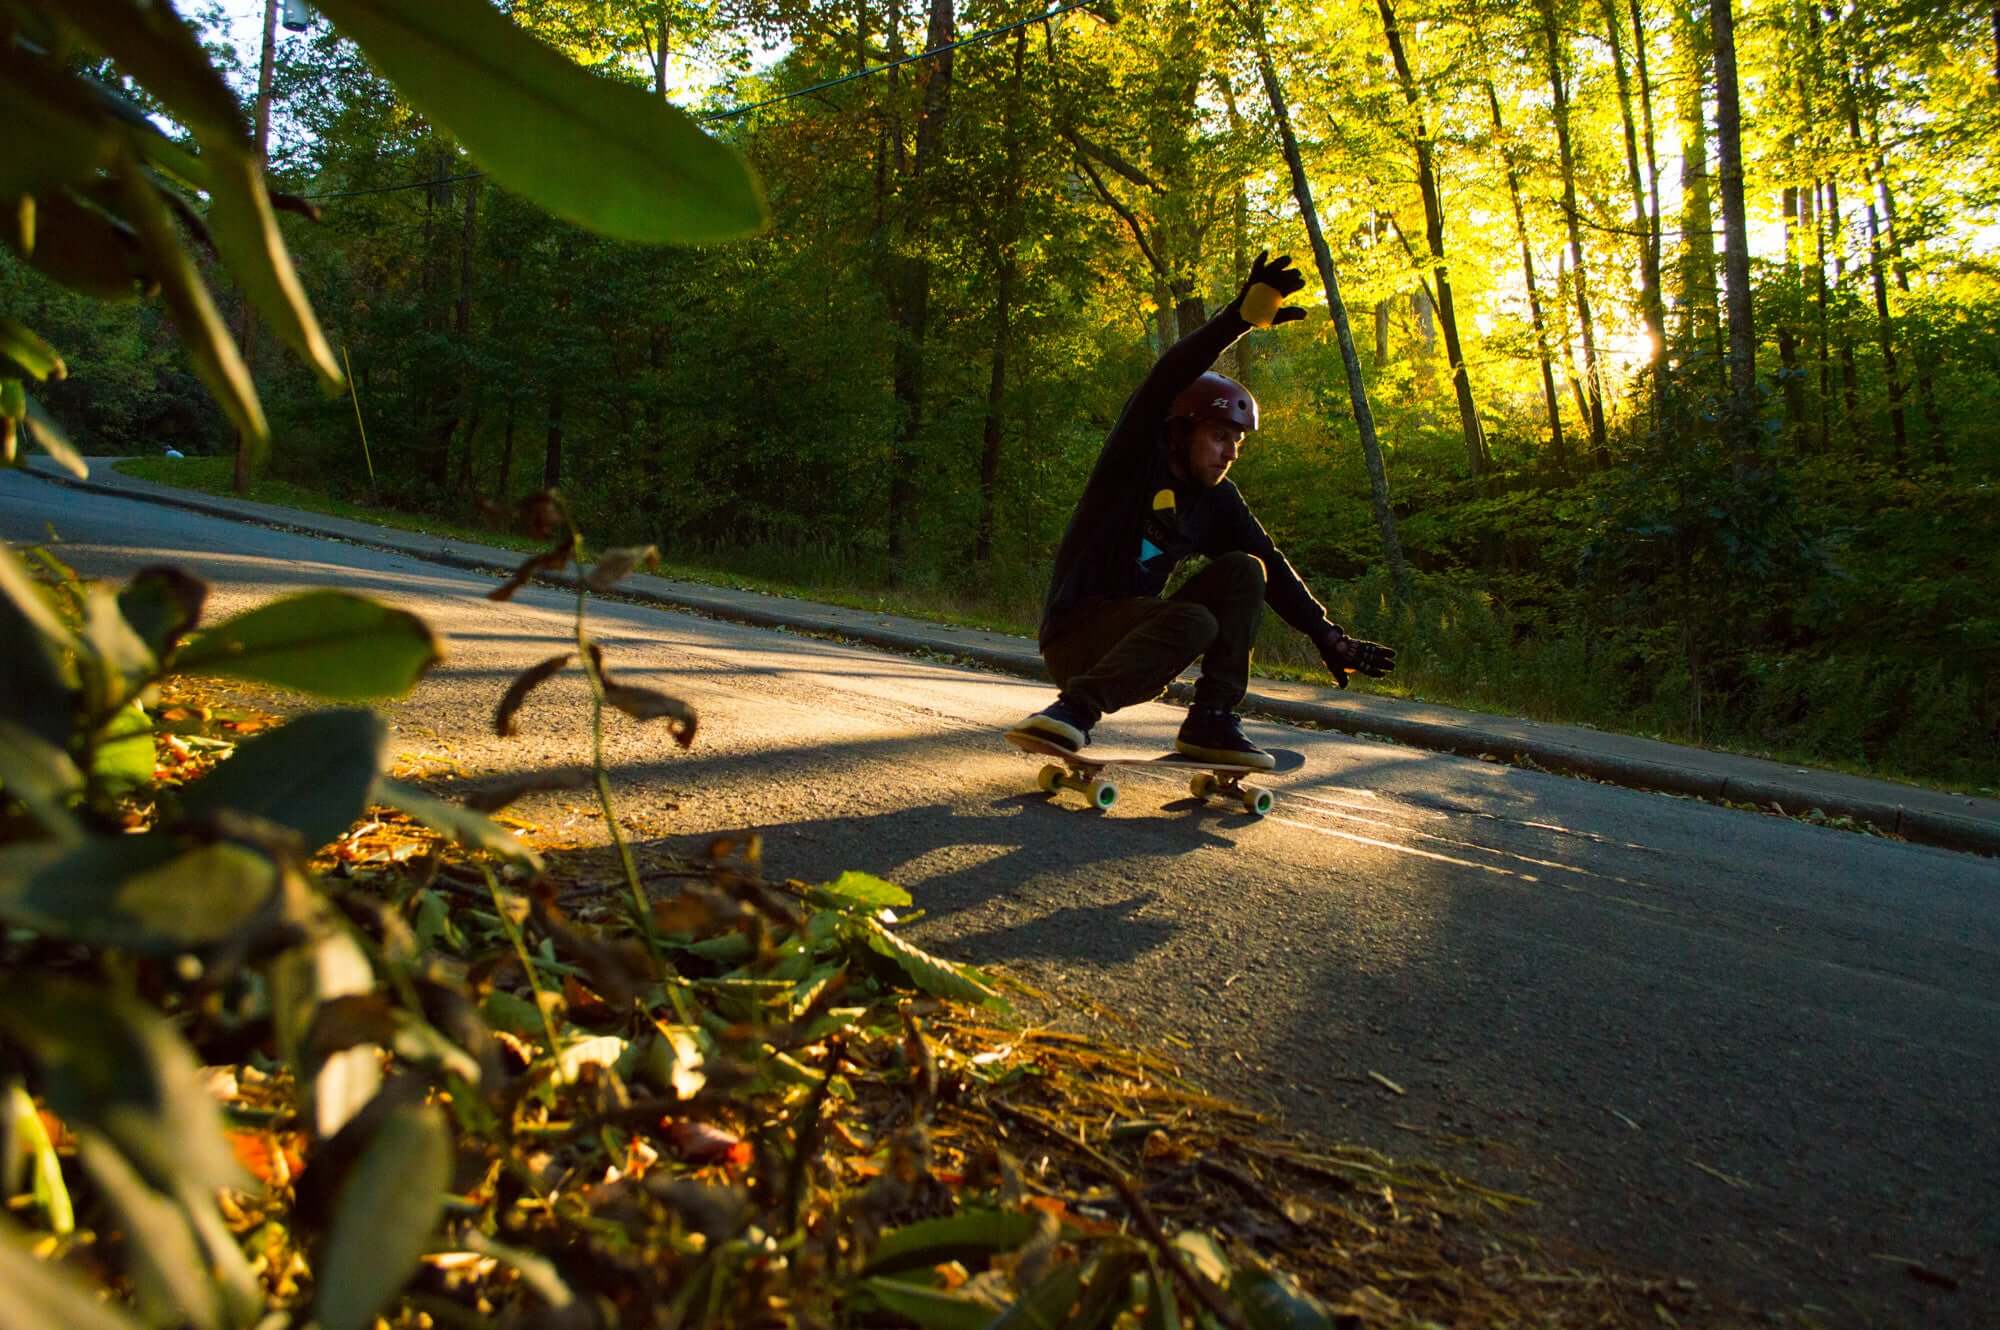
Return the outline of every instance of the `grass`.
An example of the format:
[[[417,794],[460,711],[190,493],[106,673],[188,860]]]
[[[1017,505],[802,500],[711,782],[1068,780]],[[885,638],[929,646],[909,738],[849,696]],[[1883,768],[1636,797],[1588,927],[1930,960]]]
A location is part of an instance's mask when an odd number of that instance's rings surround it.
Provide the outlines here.
[[[1442,660],[1429,669],[1404,640],[1404,658],[1396,677],[1365,684],[1368,693],[1520,719],[1573,724],[1710,750],[1903,783],[1944,792],[1991,797],[1997,793],[1990,785],[1886,770],[1822,752],[1772,748],[1729,736],[1709,736],[1699,743],[1666,729],[1623,723],[1605,700],[1583,697],[1563,670],[1540,670],[1534,663],[1489,682],[1487,667]],[[1039,608],[1019,595],[1004,597],[947,586],[875,587],[855,584],[861,574],[831,561],[800,559],[795,552],[715,551],[708,559],[663,561],[658,571],[665,578],[1032,638]],[[501,528],[346,501],[284,480],[258,476],[246,495],[235,495],[231,459],[223,457],[173,459],[148,457],[119,460],[114,469],[135,479],[356,521],[388,529],[455,539],[527,553],[541,545]],[[1326,687],[1332,682],[1309,645],[1276,619],[1268,617],[1258,644],[1257,676]],[[1331,605],[1333,617],[1346,620],[1359,636],[1378,631],[1385,640],[1401,641],[1392,631],[1369,629],[1360,607]],[[758,571],[726,566],[732,559],[753,563]],[[769,566],[789,569],[784,577],[761,571]]]

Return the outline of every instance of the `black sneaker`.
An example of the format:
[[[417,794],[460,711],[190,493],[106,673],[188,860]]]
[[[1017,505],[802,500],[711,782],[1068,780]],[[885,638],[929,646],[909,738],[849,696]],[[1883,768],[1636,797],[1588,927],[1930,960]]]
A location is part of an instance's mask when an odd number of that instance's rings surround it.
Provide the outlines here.
[[[1031,734],[1074,752],[1087,746],[1091,729],[1101,716],[1095,709],[1062,695],[1053,704],[1031,715],[1014,727],[1016,732]]]
[[[1175,749],[1182,755],[1200,760],[1248,766],[1266,770],[1275,768],[1276,760],[1272,755],[1258,747],[1243,734],[1239,718],[1229,711],[1199,705],[1191,707],[1176,740]]]

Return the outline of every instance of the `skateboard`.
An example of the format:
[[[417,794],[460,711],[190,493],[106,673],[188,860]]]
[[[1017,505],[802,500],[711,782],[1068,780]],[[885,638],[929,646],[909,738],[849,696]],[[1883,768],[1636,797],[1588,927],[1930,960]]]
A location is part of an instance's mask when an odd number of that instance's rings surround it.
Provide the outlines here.
[[[1010,730],[1003,735],[1006,741],[1025,753],[1058,759],[1042,767],[1036,783],[1043,792],[1052,794],[1065,787],[1083,793],[1099,810],[1110,809],[1118,799],[1118,785],[1106,772],[1117,767],[1155,766],[1178,767],[1195,771],[1188,788],[1192,795],[1204,800],[1217,795],[1238,801],[1246,812],[1260,818],[1271,811],[1276,798],[1269,788],[1245,782],[1243,777],[1260,773],[1263,769],[1240,764],[1214,763],[1178,754],[1155,756],[1087,749],[1075,753],[1035,734]]]

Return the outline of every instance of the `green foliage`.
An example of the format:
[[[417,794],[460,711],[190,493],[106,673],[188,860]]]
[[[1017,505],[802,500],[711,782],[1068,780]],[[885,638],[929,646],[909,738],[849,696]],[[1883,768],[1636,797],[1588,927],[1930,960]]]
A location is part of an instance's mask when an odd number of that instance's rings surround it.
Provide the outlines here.
[[[194,252],[183,242],[182,221],[217,254],[248,302],[330,391],[344,382],[285,243],[244,109],[190,27],[168,6],[101,0],[59,5],[31,0],[0,19],[6,98],[0,106],[29,150],[12,153],[0,183],[10,207],[4,231],[13,255],[72,292],[102,301],[158,292],[193,371],[242,438],[248,461],[260,463],[271,434],[257,387]],[[766,222],[759,189],[737,151],[703,135],[685,115],[626,86],[589,76],[479,0],[440,0],[417,11],[360,0],[341,0],[325,9],[448,131],[453,130],[500,181],[583,225],[644,241],[707,241],[749,234]],[[0,377],[0,441],[11,464],[18,427],[69,465],[76,455],[17,379]],[[11,317],[0,318],[0,351],[37,379],[63,378],[64,361],[37,332]],[[94,76],[99,60],[138,82],[152,107]],[[146,113],[154,109],[186,138],[169,137]],[[208,194],[205,216],[191,196]]]

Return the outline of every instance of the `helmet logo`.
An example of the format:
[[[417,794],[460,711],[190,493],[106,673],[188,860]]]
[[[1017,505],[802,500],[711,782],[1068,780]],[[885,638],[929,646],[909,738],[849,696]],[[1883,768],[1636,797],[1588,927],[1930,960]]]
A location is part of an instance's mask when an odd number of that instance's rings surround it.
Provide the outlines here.
[[[1229,402],[1227,398],[1223,397],[1218,397],[1212,401],[1211,405],[1216,408],[1226,410],[1229,408]]]

